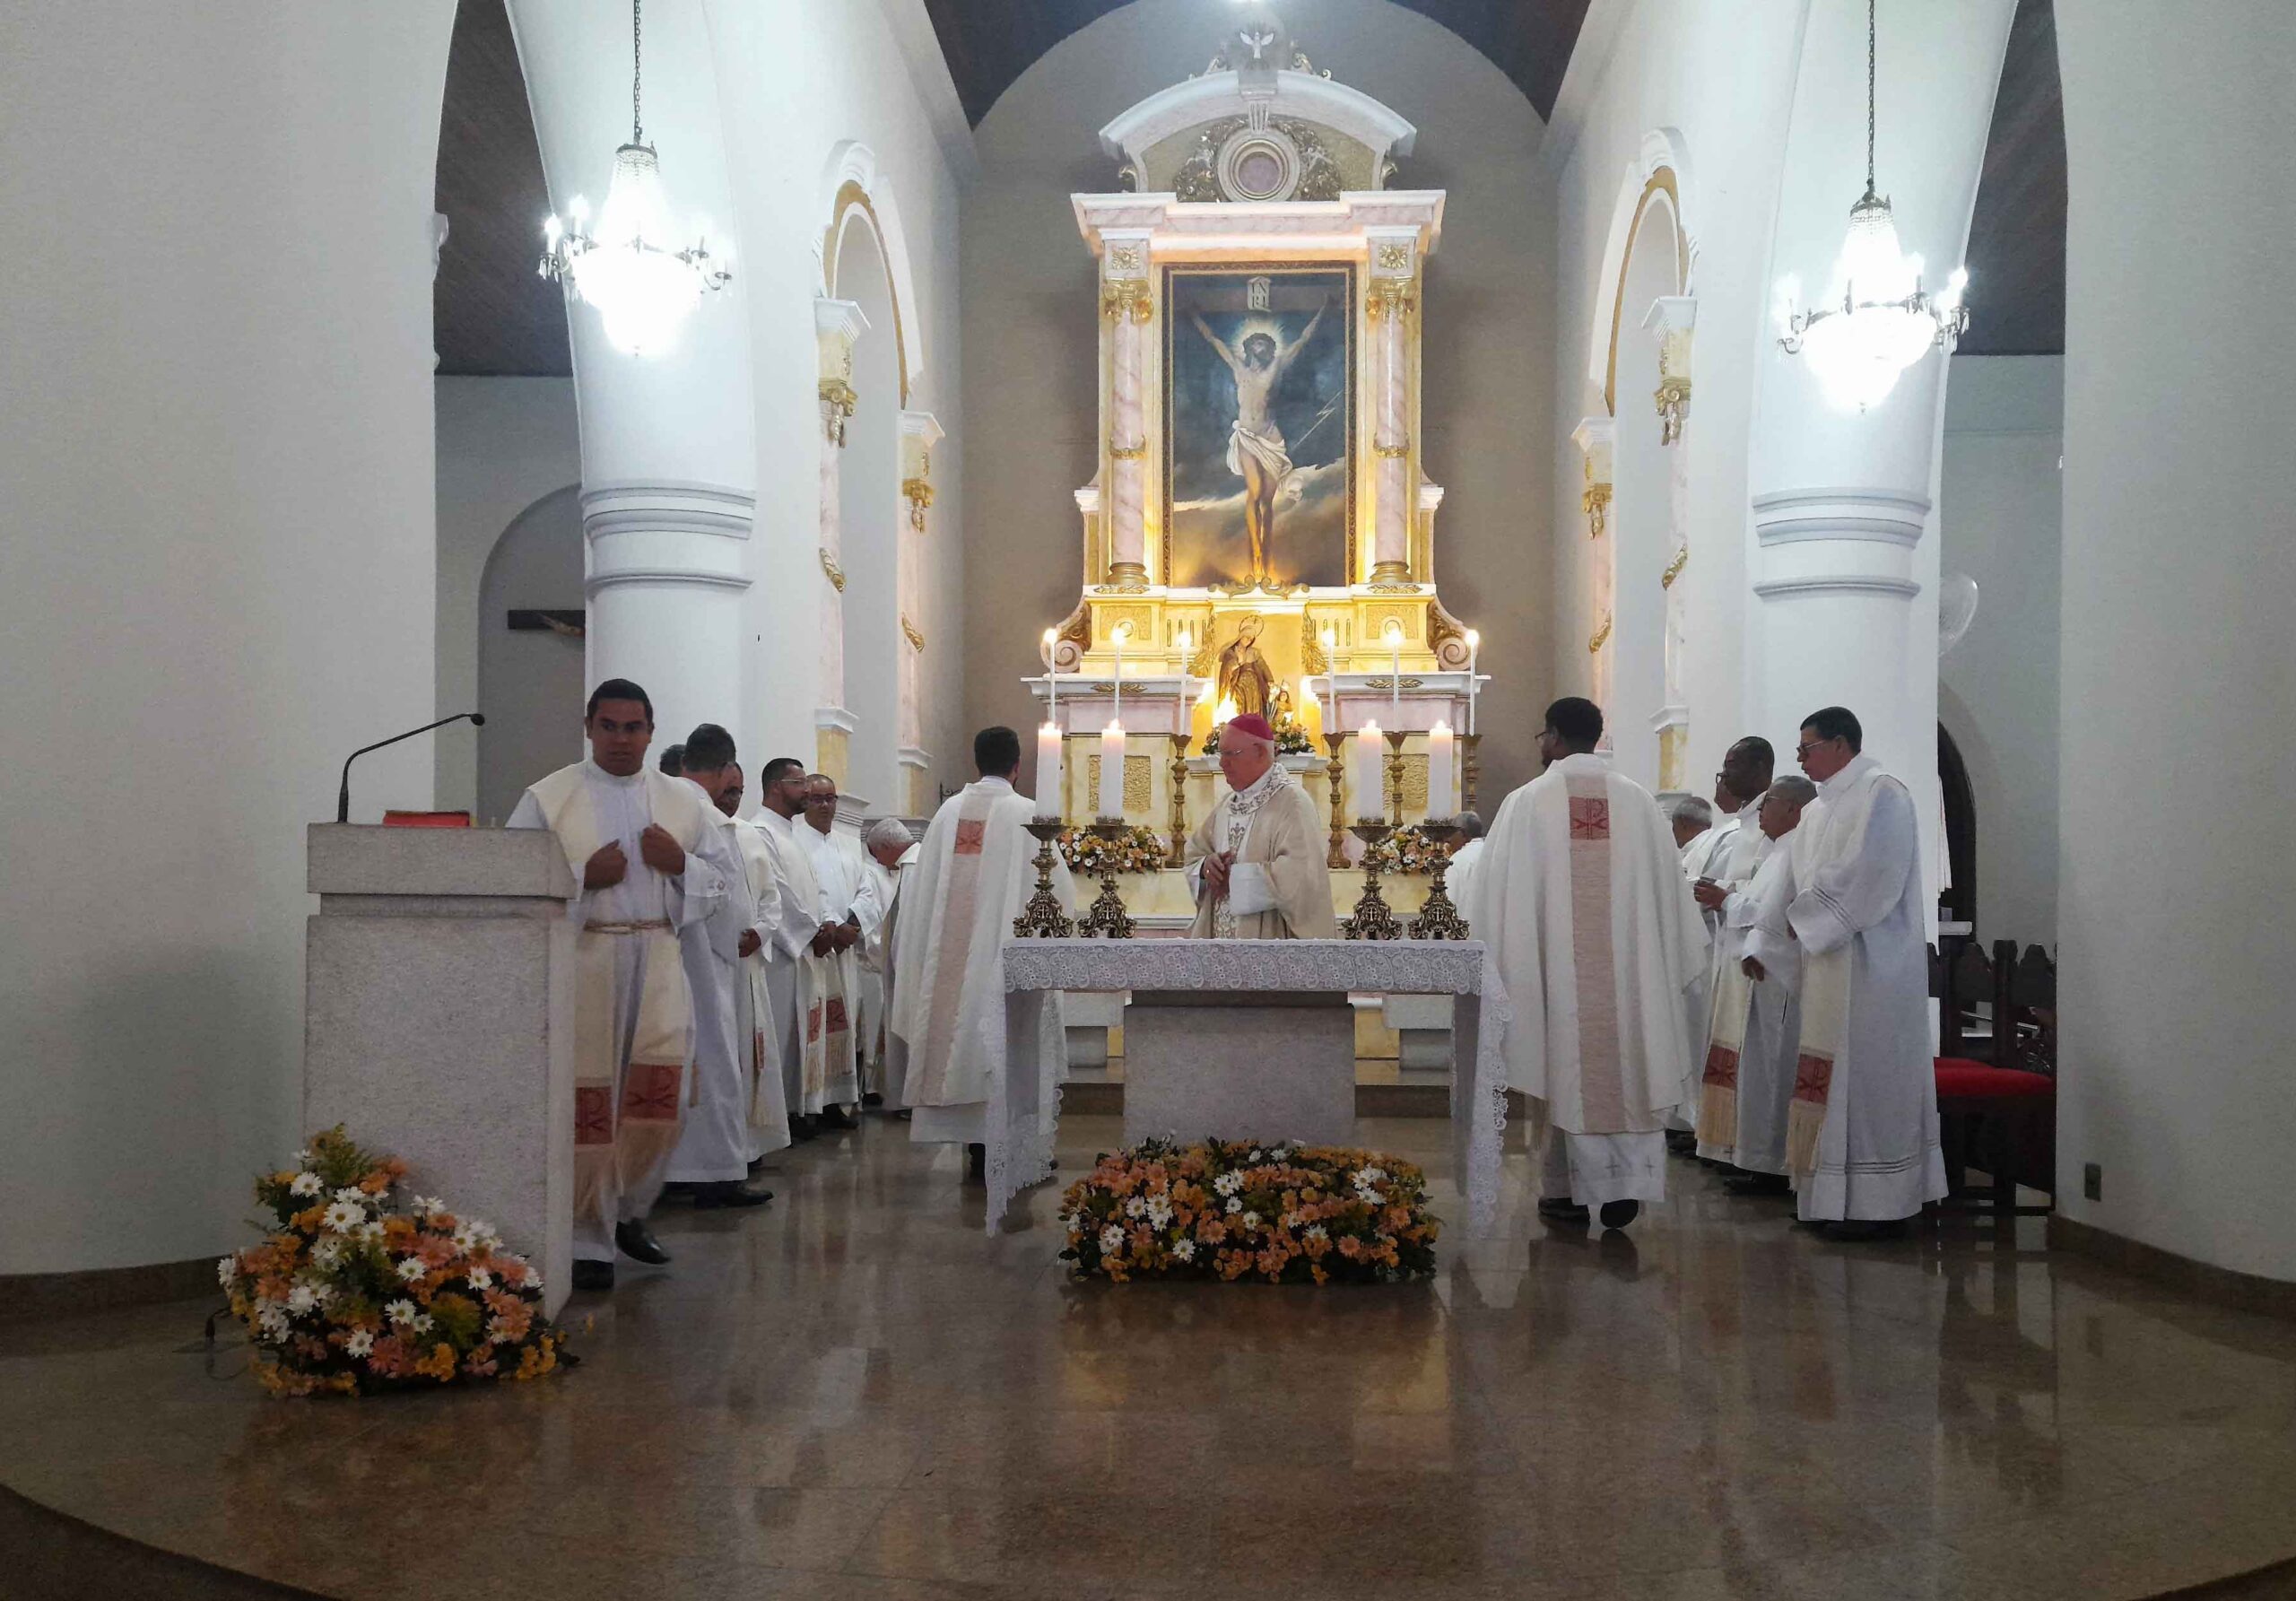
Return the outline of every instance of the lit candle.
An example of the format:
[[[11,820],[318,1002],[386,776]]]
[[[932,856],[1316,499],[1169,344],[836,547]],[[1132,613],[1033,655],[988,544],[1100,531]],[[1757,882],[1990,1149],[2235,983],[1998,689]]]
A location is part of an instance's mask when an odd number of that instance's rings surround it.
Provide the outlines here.
[[[1301,732],[1312,740],[1320,736],[1323,731],[1323,722],[1320,703],[1312,687],[1312,679],[1304,675],[1300,682],[1300,725]]]
[[[1057,724],[1057,631],[1048,628],[1043,635],[1048,668],[1048,722]]]
[[[1457,811],[1453,768],[1456,741],[1454,732],[1447,720],[1438,719],[1429,735],[1429,779],[1427,814],[1431,819],[1442,820],[1450,818]]]
[[[1367,722],[1357,733],[1352,749],[1352,770],[1349,778],[1355,793],[1356,815],[1360,818],[1374,820],[1385,817],[1384,774],[1386,753],[1385,741],[1376,722]]]
[[[1403,632],[1401,626],[1391,620],[1387,626],[1386,636],[1391,648],[1391,718],[1397,727],[1401,727],[1400,709],[1400,694],[1401,685],[1400,657]]]
[[[1102,818],[1119,819],[1124,815],[1124,787],[1125,733],[1119,721],[1112,719],[1104,729],[1101,737],[1101,762],[1098,802],[1098,815]]]
[[[1332,696],[1335,711],[1338,704],[1335,683],[1337,638],[1335,628],[1327,624],[1322,631],[1321,640],[1326,662],[1326,692]]]
[[[1479,683],[1478,668],[1480,639],[1478,631],[1469,629],[1465,636],[1470,653],[1467,714],[1466,718],[1465,733],[1472,737],[1475,731],[1475,711]]]
[[[1222,696],[1217,703],[1213,714],[1214,726],[1222,726],[1237,718],[1240,714],[1238,706],[1232,696]]]
[[[1048,721],[1039,727],[1036,771],[1035,815],[1047,818],[1062,816],[1065,811],[1062,796],[1062,770],[1063,753],[1060,729],[1055,722]]]

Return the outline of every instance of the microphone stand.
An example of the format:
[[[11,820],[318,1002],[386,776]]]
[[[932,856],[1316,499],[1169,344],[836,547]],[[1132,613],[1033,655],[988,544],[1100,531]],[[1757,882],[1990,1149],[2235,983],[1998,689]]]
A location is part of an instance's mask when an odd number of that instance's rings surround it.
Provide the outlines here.
[[[352,763],[358,757],[444,726],[466,719],[474,727],[482,727],[485,720],[483,714],[473,711],[456,714],[355,751],[345,760],[339,786],[335,822],[340,824],[348,822],[349,798],[348,776]]]

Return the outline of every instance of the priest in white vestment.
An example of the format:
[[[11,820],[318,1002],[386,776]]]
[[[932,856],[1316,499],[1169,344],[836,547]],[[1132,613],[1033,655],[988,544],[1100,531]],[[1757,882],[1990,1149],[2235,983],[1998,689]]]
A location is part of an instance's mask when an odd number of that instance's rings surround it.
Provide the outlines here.
[[[781,1066],[783,1038],[772,996],[771,960],[784,927],[783,903],[770,846],[763,831],[739,815],[744,795],[741,767],[735,762],[716,797],[717,809],[734,822],[734,838],[750,892],[752,918],[738,943],[740,979],[735,987],[736,1041],[748,1052],[747,1155],[752,1164],[793,1143]]]
[[[915,858],[919,848],[907,824],[897,819],[883,817],[870,826],[864,837],[868,877],[862,906],[863,940],[857,950],[865,974],[874,980],[877,1004],[871,1026],[864,1032],[864,1048],[874,1059],[874,1078],[864,1088],[875,1093],[878,1103],[895,1109],[906,1105],[901,1094],[906,1054],[895,1061],[895,1040],[888,1021],[895,978],[891,956],[902,872]]]
[[[784,1096],[792,1139],[812,1139],[813,1118],[823,1106],[827,1084],[824,981],[831,941],[821,911],[821,894],[800,831],[806,781],[805,769],[796,758],[781,757],[770,761],[761,773],[760,808],[752,822],[767,849],[779,892],[779,919],[767,945],[767,970],[772,1010],[779,1031]]]
[[[525,791],[506,826],[549,829],[564,850],[578,887],[569,910],[578,927],[575,1031],[574,1280],[578,1290],[612,1288],[616,1249],[645,1263],[663,1265],[671,1258],[645,1223],[675,1145],[693,1068],[693,1008],[679,943],[679,931],[706,922],[725,898],[735,871],[729,860],[713,859],[719,845],[709,804],[696,786],[646,770],[644,758],[653,730],[652,705],[643,688],[627,680],[609,679],[596,687],[585,712],[591,758],[552,773]]]
[[[804,823],[794,831],[806,850],[820,892],[822,919],[831,931],[831,950],[825,954],[824,1032],[828,1055],[827,1081],[820,1118],[826,1127],[857,1128],[853,1111],[859,1105],[859,1036],[860,968],[856,950],[863,932],[857,909],[863,894],[863,856],[858,840],[834,829],[839,792],[835,779],[816,772],[807,777]]]
[[[1474,874],[1487,847],[1484,821],[1476,811],[1462,811],[1453,821],[1461,831],[1461,841],[1453,847],[1446,876],[1447,894],[1455,907],[1464,906],[1466,893],[1474,880]]]
[[[1815,787],[1797,774],[1778,780],[1758,804],[1754,871],[1745,885],[1721,892],[1709,912],[1719,921],[1719,963],[1697,1109],[1698,1154],[1740,1170],[1725,1185],[1737,1194],[1782,1194],[1787,1188],[1786,1134],[1799,1033],[1799,949],[1785,929],[1784,918],[1794,894],[1796,855],[1805,862],[1823,808],[1815,802]],[[1700,903],[1709,904],[1708,881],[1700,881]]]
[[[1187,880],[1196,907],[1190,938],[1331,939],[1339,937],[1326,856],[1326,839],[1316,803],[1276,760],[1275,732],[1264,718],[1249,713],[1231,719],[1221,727],[1218,744],[1221,770],[1229,789],[1191,836],[1186,849]]]
[[[1664,1114],[1681,1101],[1690,1029],[1686,996],[1706,970],[1705,934],[1666,819],[1648,790],[1614,772],[1596,752],[1603,715],[1591,702],[1573,697],[1551,705],[1538,746],[1547,770],[1502,804],[1463,913],[1483,942],[1515,1014],[1503,1040],[1510,1085],[1538,1103],[1544,1216],[1578,1218],[1597,1206],[1605,1227],[1622,1227],[1665,1193]]]
[[[681,930],[680,940],[694,1010],[694,1079],[680,1135],[665,1176],[674,1193],[683,1191],[702,1209],[752,1207],[771,1200],[771,1191],[751,1188],[745,1182],[752,1156],[750,1121],[752,1096],[751,1043],[738,1025],[736,993],[748,990],[743,959],[754,939],[755,909],[735,822],[718,805],[719,794],[735,781],[735,744],[730,734],[719,725],[706,723],[696,727],[683,746],[683,779],[699,788],[709,803],[709,825],[716,847],[712,860],[722,858],[728,878],[727,892],[710,918]]]
[[[1767,739],[1750,735],[1737,741],[1726,752],[1712,793],[1713,825],[1683,848],[1683,867],[1700,903],[1710,942],[1708,970],[1692,1014],[1692,1055],[1686,1067],[1684,1100],[1678,1117],[1684,1125],[1698,1116],[1700,1088],[1709,1046],[1712,998],[1720,989],[1723,940],[1722,900],[1751,880],[1764,837],[1757,823],[1753,806],[1770,787],[1775,753]],[[1687,1147],[1696,1138],[1676,1136],[1678,1144]]]
[[[907,1048],[905,1098],[913,1109],[911,1138],[920,1143],[955,1142],[972,1147],[976,1176],[987,1137],[987,1107],[996,1079],[1006,1067],[1005,996],[1001,953],[1035,884],[1036,840],[1026,831],[1039,804],[1015,792],[1013,781],[1022,758],[1019,736],[1010,728],[990,727],[975,736],[974,757],[980,778],[939,807],[913,864],[904,869],[893,962],[897,976],[891,1018],[892,1031]],[[1063,910],[1074,911],[1074,891],[1069,870],[1056,850],[1050,874]],[[1050,1118],[1057,1053],[1048,1053],[1041,1063],[1040,1106]]]
[[[1802,1031],[1788,1128],[1789,1161],[1802,1220],[1828,1222],[1831,1236],[1857,1239],[1883,1232],[1948,1193],[1941,1151],[1930,1031],[1925,891],[1919,859],[1920,817],[1906,787],[1862,753],[1862,728],[1847,709],[1829,706],[1805,718],[1796,752],[1826,808],[1808,881],[1798,887],[1787,918],[1804,952]]]

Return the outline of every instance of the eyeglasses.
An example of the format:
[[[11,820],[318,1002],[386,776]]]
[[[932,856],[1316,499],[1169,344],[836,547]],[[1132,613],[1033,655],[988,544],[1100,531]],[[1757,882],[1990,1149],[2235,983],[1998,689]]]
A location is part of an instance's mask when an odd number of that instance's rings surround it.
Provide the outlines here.
[[[1832,743],[1840,736],[1832,736],[1797,744],[1795,753],[1797,760],[1805,758],[1812,752],[1822,745]]]

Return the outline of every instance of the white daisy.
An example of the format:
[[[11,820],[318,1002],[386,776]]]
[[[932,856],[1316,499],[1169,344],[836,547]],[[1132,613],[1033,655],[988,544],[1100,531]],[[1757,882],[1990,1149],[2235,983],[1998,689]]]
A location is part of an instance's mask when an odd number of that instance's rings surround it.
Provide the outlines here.
[[[322,1216],[322,1227],[330,1231],[341,1231],[359,1227],[364,1214],[361,1208],[339,1200],[329,1204]]]
[[[418,1196],[413,1197],[413,1204],[415,1210],[425,1216],[445,1211],[446,1207],[444,1201],[437,1197]]]
[[[307,1167],[312,1160],[312,1153],[306,1147],[298,1151],[295,1154],[294,1160],[298,1167]]]
[[[1238,1198],[1231,1196],[1226,1203],[1225,1210],[1230,1215],[1242,1211],[1242,1202]]]
[[[412,1327],[416,1333],[427,1333],[435,1326],[435,1319],[432,1315],[425,1313],[417,1317],[413,1321]]]
[[[238,1275],[238,1263],[236,1254],[220,1258],[217,1265],[219,1282],[227,1289]]]
[[[1103,1255],[1115,1255],[1120,1253],[1125,1244],[1125,1236],[1121,1228],[1112,1224],[1104,1229],[1100,1240],[1100,1249]]]
[[[1256,1231],[1261,1226],[1262,1221],[1260,1214],[1254,1211],[1248,1211],[1243,1214],[1241,1221],[1246,1231]]]
[[[385,1310],[386,1316],[392,1323],[404,1324],[412,1323],[418,1315],[418,1310],[413,1301],[402,1299],[388,1303]]]
[[[1144,1200],[1136,1195],[1128,1198],[1125,1204],[1124,1211],[1127,1217],[1137,1219],[1146,1214],[1147,1205]]]
[[[344,1249],[344,1242],[340,1235],[329,1235],[321,1238],[312,1249],[312,1260],[314,1265],[323,1269],[332,1269],[340,1263]]]
[[[1214,1181],[1214,1190],[1222,1196],[1232,1196],[1242,1188],[1243,1179],[1239,1173],[1231,1171],[1220,1175]]]
[[[295,1174],[289,1186],[291,1194],[300,1196],[316,1196],[324,1191],[324,1182],[317,1174],[307,1170]]]
[[[1248,1160],[1254,1162],[1258,1162],[1265,1160],[1263,1150],[1255,1147],[1249,1152]]]
[[[284,1339],[291,1331],[290,1317],[284,1307],[274,1301],[264,1301],[257,1303],[257,1322],[264,1335],[274,1339]]]
[[[483,1291],[491,1287],[493,1283],[493,1275],[483,1267],[471,1267],[465,1275],[468,1283],[473,1289]]]
[[[296,1314],[306,1314],[316,1310],[320,1303],[311,1285],[300,1283],[291,1287],[287,1305],[290,1311]]]
[[[363,1207],[372,1199],[365,1192],[354,1187],[344,1187],[337,1189],[334,1195],[334,1200],[339,1203],[345,1203]]]
[[[354,1357],[363,1357],[370,1353],[374,1346],[375,1337],[373,1331],[364,1328],[352,1330],[346,1337],[344,1347],[346,1353]]]
[[[1306,1232],[1306,1237],[1311,1240],[1323,1240],[1328,1238],[1326,1227],[1320,1223],[1317,1223],[1310,1226]]]
[[[1185,1262],[1192,1261],[1196,1250],[1193,1239],[1184,1238],[1172,1244],[1171,1254],[1179,1260]]]
[[[1160,1231],[1170,1225],[1173,1214],[1170,1203],[1161,1196],[1151,1198],[1146,1206],[1146,1215],[1152,1226]]]
[[[410,1283],[422,1278],[428,1271],[426,1265],[418,1257],[409,1257],[401,1259],[396,1265],[396,1272],[402,1279]]]
[[[376,1240],[381,1239],[386,1231],[383,1224],[379,1219],[370,1219],[357,1226],[352,1231],[362,1240]]]

